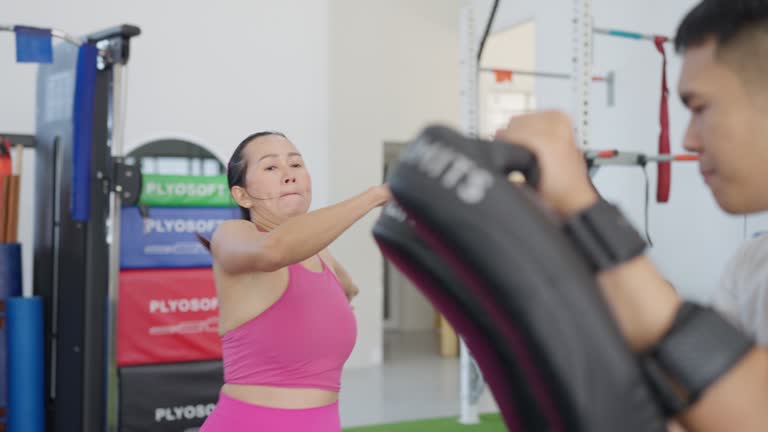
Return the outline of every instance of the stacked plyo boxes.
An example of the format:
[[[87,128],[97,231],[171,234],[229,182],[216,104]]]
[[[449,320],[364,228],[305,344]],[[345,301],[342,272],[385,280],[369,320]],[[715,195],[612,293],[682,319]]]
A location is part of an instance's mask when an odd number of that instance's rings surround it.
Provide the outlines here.
[[[239,209],[233,206],[224,176],[174,176],[144,175],[140,206],[123,208],[121,216],[119,294],[117,312],[117,363],[119,372],[120,432],[147,431],[181,432],[200,426],[215,405],[222,382],[221,343],[218,334],[218,305],[209,252],[198,242],[195,233],[209,238],[219,224],[225,220],[239,218]]]

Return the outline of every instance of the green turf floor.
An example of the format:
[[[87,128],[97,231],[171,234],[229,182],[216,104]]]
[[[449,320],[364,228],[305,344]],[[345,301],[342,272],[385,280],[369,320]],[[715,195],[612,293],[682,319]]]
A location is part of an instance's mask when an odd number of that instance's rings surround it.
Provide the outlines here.
[[[347,428],[342,432],[503,432],[507,430],[500,415],[496,414],[484,414],[480,416],[481,422],[475,425],[463,425],[458,422],[456,417],[434,419],[361,427]]]

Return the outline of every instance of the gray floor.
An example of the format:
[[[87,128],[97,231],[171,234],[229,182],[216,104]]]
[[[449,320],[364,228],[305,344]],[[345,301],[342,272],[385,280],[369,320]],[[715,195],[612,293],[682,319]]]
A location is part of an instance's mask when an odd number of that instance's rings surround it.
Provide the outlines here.
[[[384,363],[381,367],[346,369],[342,378],[341,409],[342,423],[344,427],[387,423],[428,418],[459,416],[459,359],[447,359],[439,357],[437,335],[432,331],[403,333],[389,332],[384,335]],[[479,412],[495,412],[498,408],[487,389],[479,402]]]

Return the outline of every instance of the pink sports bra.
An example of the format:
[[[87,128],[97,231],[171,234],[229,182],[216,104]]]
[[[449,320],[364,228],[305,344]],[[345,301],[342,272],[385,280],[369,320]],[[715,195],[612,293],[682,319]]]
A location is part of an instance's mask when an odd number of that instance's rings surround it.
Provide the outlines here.
[[[321,258],[323,269],[320,273],[311,271],[299,263],[288,266],[289,276],[288,286],[280,298],[259,316],[228,332],[222,336],[224,379],[225,383],[297,388],[312,388],[339,391],[342,369],[354,346],[357,334],[356,319],[339,281]]]

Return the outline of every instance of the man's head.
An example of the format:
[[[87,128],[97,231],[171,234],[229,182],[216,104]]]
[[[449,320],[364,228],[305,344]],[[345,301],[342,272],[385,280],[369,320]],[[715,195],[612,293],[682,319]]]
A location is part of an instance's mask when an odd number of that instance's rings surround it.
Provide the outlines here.
[[[700,170],[720,206],[729,213],[745,213],[768,210],[768,0],[703,0],[685,18],[678,29],[675,41],[677,51],[683,54],[683,66],[679,84],[680,96],[691,112],[691,118],[685,137],[685,149],[700,153]]]

